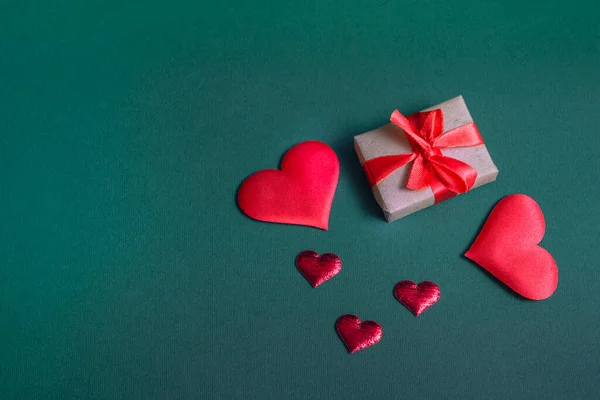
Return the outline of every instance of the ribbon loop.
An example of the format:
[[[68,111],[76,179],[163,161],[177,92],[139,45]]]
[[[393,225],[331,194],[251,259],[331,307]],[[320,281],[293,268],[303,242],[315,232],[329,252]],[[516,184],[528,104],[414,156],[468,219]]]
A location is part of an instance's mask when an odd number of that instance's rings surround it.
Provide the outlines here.
[[[421,128],[422,136],[426,139],[428,143],[432,143],[442,134],[444,130],[443,113],[441,109],[437,109],[432,111],[424,112],[419,113],[421,122]]]
[[[408,163],[416,158],[416,153],[407,153],[409,154],[392,155],[379,157],[366,161],[363,166],[370,185],[372,186],[384,179],[397,169]]]
[[[429,143],[422,137],[419,129],[413,125],[411,121],[400,113],[397,109],[392,114],[390,119],[393,124],[398,126],[403,129],[407,138],[413,147],[417,147],[419,149],[427,148],[431,147]]]
[[[464,162],[450,157],[442,156],[434,156],[429,159],[430,164],[440,182],[450,191],[459,194],[467,192],[473,185],[477,176],[477,171]]]

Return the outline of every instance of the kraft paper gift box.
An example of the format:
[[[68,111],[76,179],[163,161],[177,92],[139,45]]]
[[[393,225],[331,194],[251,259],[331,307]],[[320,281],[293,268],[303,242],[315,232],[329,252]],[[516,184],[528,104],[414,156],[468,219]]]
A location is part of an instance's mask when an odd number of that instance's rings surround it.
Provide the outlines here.
[[[391,123],[354,137],[355,150],[371,184],[375,198],[381,207],[388,223],[447,199],[463,192],[462,190],[452,191],[447,189],[454,186],[440,184],[443,180],[439,176],[445,176],[445,166],[436,169],[439,173],[429,174],[436,183],[419,190],[414,190],[407,188],[415,160],[410,161],[395,169],[387,160],[395,160],[391,156],[416,154],[425,157],[427,152],[420,149],[415,143],[414,134],[410,143],[404,130],[395,123]],[[466,179],[472,185],[467,192],[495,180],[498,172],[462,97],[462,95],[422,111],[421,113],[437,110],[437,118],[443,119],[443,130],[437,141],[447,144],[434,148],[434,141],[430,140],[434,152],[442,157],[447,164],[470,171],[470,178]],[[461,135],[465,127],[472,129],[464,135],[471,136],[472,143],[458,147],[454,145],[470,140],[461,138],[454,140],[451,136]],[[419,112],[403,120],[414,122],[411,126],[419,132]],[[428,165],[429,161],[425,160],[415,169]],[[371,166],[376,166],[379,171],[374,172]],[[447,133],[451,134],[446,138],[441,140]],[[405,117],[400,115],[400,122]],[[465,169],[463,163],[469,164]],[[420,133],[426,137],[428,133]],[[478,136],[479,141],[472,138]],[[415,141],[422,142],[418,137]],[[453,146],[446,146],[451,142]]]

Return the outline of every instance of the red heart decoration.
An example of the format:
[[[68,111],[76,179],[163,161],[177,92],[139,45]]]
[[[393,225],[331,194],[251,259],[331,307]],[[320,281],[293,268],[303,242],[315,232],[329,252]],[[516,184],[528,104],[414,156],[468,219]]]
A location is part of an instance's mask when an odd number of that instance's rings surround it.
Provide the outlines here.
[[[555,260],[549,252],[538,245],[545,233],[545,220],[541,209],[534,199],[526,195],[520,194],[513,194],[504,198],[494,207],[477,238],[465,256],[481,266],[520,295],[533,300],[543,300],[552,295],[558,286],[558,270]]]
[[[313,287],[317,287],[322,283],[330,279],[339,273],[342,267],[341,259],[335,254],[330,253],[326,253],[321,256],[317,253],[311,250],[307,250],[298,254],[295,262],[297,268],[300,272],[309,282]]]
[[[356,316],[351,314],[341,315],[336,322],[336,329],[340,337],[346,346],[350,353],[353,353],[375,344],[381,340],[382,334],[382,328],[376,321],[367,321],[363,322]]]
[[[427,281],[422,282],[418,285],[409,280],[405,280],[396,284],[394,288],[394,294],[398,301],[411,311],[415,316],[419,316],[424,311],[438,301],[440,297],[440,290],[437,284],[433,282]]]
[[[327,230],[330,211],[339,175],[339,162],[335,153],[327,144],[316,141],[307,141],[298,144],[290,149],[284,156],[281,165],[281,170],[270,169],[259,171],[249,176],[241,185],[238,191],[237,200],[242,211],[250,217],[261,221],[311,226]]]

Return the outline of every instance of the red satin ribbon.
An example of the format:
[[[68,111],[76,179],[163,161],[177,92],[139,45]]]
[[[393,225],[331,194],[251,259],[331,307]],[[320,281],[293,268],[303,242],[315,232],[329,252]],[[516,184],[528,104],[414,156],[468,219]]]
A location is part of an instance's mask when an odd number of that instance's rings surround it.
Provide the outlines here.
[[[409,177],[407,188],[413,190],[420,190],[430,187],[433,191],[436,203],[440,202],[459,194],[464,193],[471,189],[477,176],[477,171],[469,165],[459,160],[442,155],[441,150],[445,148],[477,146],[484,143],[474,122],[469,123],[444,133],[444,117],[441,108],[431,111],[416,113],[406,117],[396,110],[392,114],[390,119],[392,123],[402,128],[413,150],[412,153],[393,155],[378,157],[367,161],[362,165],[371,186],[383,180],[395,170],[412,161],[413,163]]]

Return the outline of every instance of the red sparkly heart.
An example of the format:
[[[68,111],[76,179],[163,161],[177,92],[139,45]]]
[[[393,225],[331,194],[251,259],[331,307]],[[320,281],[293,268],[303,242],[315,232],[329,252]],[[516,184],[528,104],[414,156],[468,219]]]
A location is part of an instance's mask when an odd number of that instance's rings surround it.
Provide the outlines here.
[[[263,221],[270,222],[312,226],[327,230],[330,211],[339,176],[339,161],[334,151],[326,144],[316,141],[307,141],[298,144],[292,148],[284,155],[281,165],[281,170],[271,169],[259,171],[249,176],[240,186],[237,197],[238,203],[243,212],[252,218]]]
[[[382,328],[376,321],[369,321],[361,322],[357,316],[349,314],[347,314],[340,317],[336,323],[336,329],[340,337],[346,346],[350,353],[353,353],[375,344],[381,340],[382,334]]]
[[[330,279],[339,273],[342,267],[341,259],[335,254],[330,253],[326,253],[321,256],[317,253],[311,250],[307,250],[300,253],[296,258],[296,264],[297,268],[313,287],[317,287],[322,283]]]
[[[422,282],[418,285],[409,280],[405,280],[396,284],[394,290],[394,294],[398,301],[411,311],[415,316],[419,316],[425,310],[430,307],[438,301],[440,297],[440,290],[437,284],[427,281]]]
[[[520,295],[533,300],[543,300],[552,295],[558,286],[558,270],[555,260],[549,252],[538,245],[545,233],[545,220],[541,209],[532,197],[521,194],[513,194],[504,198],[494,207],[477,238],[465,256],[481,266]]]

